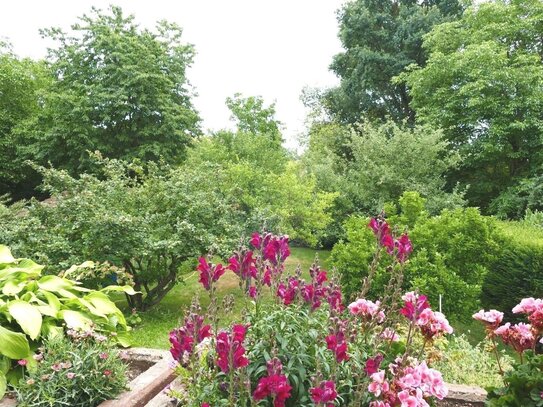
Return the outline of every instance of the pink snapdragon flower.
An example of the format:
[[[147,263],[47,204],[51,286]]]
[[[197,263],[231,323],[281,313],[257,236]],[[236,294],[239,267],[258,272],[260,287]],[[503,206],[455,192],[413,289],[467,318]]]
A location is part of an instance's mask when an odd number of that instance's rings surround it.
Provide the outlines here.
[[[344,304],[343,306],[342,293],[340,287],[332,283],[332,284],[327,287],[327,300],[329,304],[331,310],[341,313],[345,308]]]
[[[269,234],[264,237],[263,242],[263,255],[264,259],[270,261],[273,265],[277,265],[278,263],[283,262],[290,256],[290,250],[288,241],[290,237],[286,236],[273,236]]]
[[[399,335],[392,329],[388,327],[383,330],[383,331],[379,336],[381,337],[380,338],[393,342],[398,342],[400,339]]]
[[[425,309],[429,308],[429,304],[426,296],[413,292],[407,292],[402,298],[404,301],[404,307],[400,311],[405,317],[411,321],[414,321]]]
[[[408,403],[413,403],[415,399],[419,403],[421,403],[421,398],[419,398],[418,394],[427,395],[442,400],[447,396],[448,390],[443,380],[441,373],[434,369],[428,368],[426,362],[421,362],[420,364],[413,366],[409,366],[402,371],[400,376],[395,383],[404,391],[404,401],[400,400],[400,401]],[[416,405],[427,405],[425,404],[413,404]],[[397,396],[400,397],[400,392]],[[413,399],[408,397],[415,397]]]
[[[247,251],[245,252],[236,252],[229,260],[229,264],[227,268],[235,273],[239,277],[244,280],[252,278],[257,278],[257,270],[253,256],[253,251]]]
[[[326,336],[327,349],[332,351],[335,355],[336,359],[338,363],[349,360],[349,357],[347,353],[348,348],[344,333],[340,331],[340,332]]]
[[[401,407],[431,407],[424,399],[423,393],[421,389],[416,389],[413,391],[404,390],[398,393],[398,398],[401,404]]]
[[[404,263],[412,252],[413,250],[412,244],[407,234],[405,233],[400,236],[399,240],[395,240],[394,245],[395,245],[397,258],[400,263]]]
[[[375,320],[380,323],[384,321],[385,315],[380,309],[380,301],[373,302],[369,300],[363,299],[359,299],[352,303],[348,306],[349,310],[353,315],[360,316],[368,321]]]
[[[381,370],[377,372],[372,374],[371,377],[372,382],[368,386],[368,391],[374,395],[375,397],[379,397],[382,393],[387,393],[390,389],[390,384],[386,381],[385,376],[385,370]]]
[[[274,401],[274,407],[285,407],[285,401],[290,397],[292,388],[289,383],[287,378],[282,373],[282,364],[278,358],[274,358],[267,362],[267,367],[268,375],[260,379],[253,394],[253,398],[257,402],[271,396]]]
[[[530,314],[538,310],[543,308],[543,299],[535,299],[532,297],[528,298],[521,299],[521,302],[512,309],[512,313],[519,313]]]
[[[332,381],[322,381],[318,386],[310,389],[311,398],[317,406],[330,407],[334,407],[334,401],[337,397],[338,393],[337,394],[335,383]]]
[[[227,373],[231,370],[234,370],[248,365],[249,361],[246,355],[246,351],[243,345],[247,328],[243,325],[238,324],[233,326],[231,332],[222,331],[217,335],[216,344],[216,350],[218,357],[216,362],[222,372]]]
[[[379,371],[379,368],[383,359],[383,355],[379,354],[374,357],[370,358],[366,361],[364,370],[367,375],[370,376]]]
[[[190,356],[194,350],[194,346],[200,343],[206,338],[211,336],[211,326],[208,324],[204,325],[204,317],[191,312],[185,319],[183,326],[177,329],[172,330],[169,335],[169,340],[171,344],[170,352],[174,360],[182,363],[186,360],[185,355]]]
[[[204,257],[201,257],[198,259],[199,263],[197,270],[200,274],[199,281],[208,292],[211,288],[212,282],[218,281],[221,276],[225,273],[226,269],[221,264],[213,265],[208,263]]]
[[[295,300],[296,296],[300,289],[301,281],[297,278],[293,277],[289,277],[287,284],[281,282],[278,286],[277,292],[277,296],[282,300],[284,305],[289,305]]]

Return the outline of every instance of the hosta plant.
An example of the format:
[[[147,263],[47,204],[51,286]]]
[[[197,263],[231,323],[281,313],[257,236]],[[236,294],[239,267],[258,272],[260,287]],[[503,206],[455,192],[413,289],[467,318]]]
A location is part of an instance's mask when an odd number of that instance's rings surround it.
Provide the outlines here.
[[[129,328],[122,313],[106,294],[110,291],[123,291],[129,294],[134,290],[128,286],[106,286],[100,292],[82,287],[75,281],[52,275],[42,275],[43,267],[28,259],[15,259],[7,246],[0,246],[0,398],[5,394],[8,380],[15,384],[22,374],[22,363],[33,369],[33,355],[43,339],[62,333],[66,328],[85,331],[91,329],[99,333],[111,333],[120,344],[127,344],[126,332]],[[23,360],[27,362],[16,363]]]
[[[503,323],[504,314],[497,310],[481,310],[472,317],[483,323],[486,329],[487,337],[493,344],[492,350],[496,357],[500,374],[502,374],[506,386],[489,388],[489,393],[487,405],[493,407],[503,406],[520,407],[543,407],[543,356],[538,348],[543,344],[543,299],[525,298],[512,309],[513,314],[526,315],[527,323],[519,322],[513,325],[509,322]],[[518,363],[514,364],[512,369],[504,370],[497,347],[498,338],[518,354]]]
[[[198,268],[200,281],[210,296],[210,307],[204,313],[196,302],[188,312],[182,326],[170,333],[171,351],[181,383],[181,388],[169,391],[182,405],[199,406],[338,406],[403,407],[428,406],[448,394],[440,372],[430,367],[424,357],[437,338],[453,332],[444,315],[431,309],[426,297],[416,292],[401,293],[403,270],[413,248],[407,234],[391,230],[383,218],[371,220],[370,226],[376,238],[376,252],[356,301],[345,307],[341,288],[330,275],[315,262],[309,270],[309,279],[304,279],[300,268],[292,275],[286,275],[284,264],[290,253],[288,237],[254,233],[248,247],[240,247],[228,261],[228,265],[212,264],[201,257]],[[229,300],[220,306],[216,300],[217,281],[227,272],[233,272],[239,277],[241,291],[251,300],[241,322],[220,330],[217,309],[229,309]],[[379,261],[388,256],[391,260],[387,270],[389,279],[385,297],[378,299],[367,298]]]

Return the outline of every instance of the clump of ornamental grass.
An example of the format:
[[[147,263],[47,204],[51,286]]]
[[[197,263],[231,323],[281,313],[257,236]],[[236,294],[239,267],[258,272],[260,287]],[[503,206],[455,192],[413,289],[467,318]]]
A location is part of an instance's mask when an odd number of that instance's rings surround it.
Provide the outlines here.
[[[124,353],[115,348],[106,336],[90,331],[81,332],[69,330],[66,335],[59,334],[47,340],[43,344],[33,356],[31,360],[23,359],[18,362],[24,369],[23,377],[20,383],[16,388],[18,405],[22,407],[31,407],[52,406],[93,407],[106,400],[113,399],[126,389],[127,383],[127,366],[125,362],[126,357]]]
[[[431,353],[436,339],[451,333],[452,329],[444,315],[432,309],[426,297],[418,292],[402,293],[404,269],[413,248],[407,233],[392,230],[383,217],[371,219],[370,226],[376,238],[375,254],[357,299],[347,306],[335,276],[320,268],[317,261],[310,267],[308,280],[302,278],[300,267],[292,275],[286,275],[284,264],[290,253],[288,237],[254,233],[248,245],[240,247],[228,261],[228,265],[213,264],[203,257],[199,261],[200,282],[210,296],[210,305],[205,313],[195,301],[185,317],[183,325],[170,333],[171,352],[181,383],[181,389],[168,391],[183,405],[206,406],[359,406],[382,407],[402,406],[425,407],[447,396],[447,391],[441,373],[430,366],[425,356]],[[240,289],[248,300],[243,320],[226,329],[221,329],[217,310],[221,307],[228,310],[228,304],[217,304],[216,291],[217,283],[226,272],[233,272],[239,277]],[[386,293],[382,298],[368,298],[372,282],[381,259],[387,256],[392,260],[387,268],[388,282]],[[275,303],[262,305],[264,291],[271,293]]]

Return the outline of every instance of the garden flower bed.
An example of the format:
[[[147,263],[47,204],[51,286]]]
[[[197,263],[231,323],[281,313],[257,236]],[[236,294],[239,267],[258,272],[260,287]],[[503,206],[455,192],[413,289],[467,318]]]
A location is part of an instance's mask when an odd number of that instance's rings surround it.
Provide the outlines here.
[[[170,383],[174,378],[170,365],[171,358],[167,352],[154,349],[136,348],[126,350],[126,361],[128,365],[128,373],[130,381],[128,390],[122,394],[115,400],[103,402],[100,406],[105,407],[117,407],[142,406],[149,405],[149,401],[156,397],[161,395],[164,387]],[[0,407],[13,407],[17,406],[16,400],[10,395],[6,395],[0,402]],[[154,404],[157,406],[166,404]]]

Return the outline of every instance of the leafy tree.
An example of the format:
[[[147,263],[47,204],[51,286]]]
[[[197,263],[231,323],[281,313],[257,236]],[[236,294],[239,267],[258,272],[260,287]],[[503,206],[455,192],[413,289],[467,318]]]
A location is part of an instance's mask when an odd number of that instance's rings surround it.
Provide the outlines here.
[[[132,16],[125,16],[119,7],[111,7],[108,13],[93,8],[91,14],[80,17],[80,22],[72,26],[73,33],[69,34],[57,29],[43,30],[42,35],[57,42],[58,46],[50,50],[48,60],[55,79],[45,95],[42,111],[19,129],[20,144],[26,146],[27,157],[42,164],[50,162],[56,167],[67,169],[73,175],[91,169],[93,163],[86,152],[99,150],[106,157],[126,159],[136,158],[145,161],[155,161],[162,157],[166,162],[176,163],[181,160],[186,147],[198,132],[199,117],[192,105],[191,94],[186,75],[187,67],[191,64],[194,52],[193,46],[181,43],[182,28],[166,22],[157,23],[156,32],[139,28]]]
[[[265,107],[263,98],[258,96],[254,96],[243,98],[238,92],[232,97],[226,98],[226,104],[232,113],[231,118],[237,125],[238,132],[242,132],[263,135],[280,144],[282,140],[280,129],[281,123],[275,117],[275,103]]]
[[[541,173],[543,145],[543,46],[541,40],[543,33],[543,3],[538,0],[519,0],[507,1],[497,0],[474,6],[467,10],[459,21],[446,23],[436,27],[425,39],[424,46],[430,56],[425,66],[412,69],[400,77],[409,87],[418,119],[443,129],[446,137],[463,158],[462,166],[449,177],[452,184],[459,181],[464,185],[470,185],[467,196],[470,202],[487,210],[491,201],[505,192],[511,197],[509,188],[516,185],[521,179],[529,178]]]
[[[448,151],[448,143],[442,139],[442,133],[427,126],[416,126],[412,128],[403,128],[390,121],[379,125],[366,122],[353,128],[331,123],[321,125],[312,129],[304,162],[310,173],[314,174],[317,179],[317,185],[325,191],[341,193],[336,203],[336,221],[343,222],[349,214],[356,213],[368,215],[380,212],[385,203],[397,200],[404,191],[417,191],[427,199],[427,206],[431,213],[438,213],[444,208],[452,208],[463,204],[462,194],[457,191],[451,194],[444,192],[445,180],[444,174],[458,164],[458,155]]]
[[[40,92],[48,84],[49,78],[45,64],[27,59],[18,58],[12,51],[9,45],[0,43],[0,195],[16,191],[20,192],[11,196],[16,199],[29,192],[36,183],[29,175],[29,169],[25,164],[17,145],[16,129],[20,122],[26,120],[36,114],[40,108]]]
[[[392,83],[391,79],[402,72],[404,68],[414,63],[424,67],[427,56],[422,47],[422,37],[431,30],[433,26],[456,17],[462,12],[461,0],[449,0],[419,1],[415,0],[357,0],[346,3],[339,13],[340,30],[339,35],[345,51],[335,56],[330,69],[342,79],[339,87],[331,89],[324,97],[324,104],[334,117],[343,122],[356,123],[362,118],[375,119],[384,119],[389,117],[396,121],[408,120],[414,123],[414,113],[410,103],[410,97],[407,87],[402,83]]]
[[[208,137],[201,138],[189,151],[185,166],[201,173],[212,173],[219,170],[225,174],[224,178],[217,180],[218,186],[226,196],[235,197],[238,207],[245,215],[245,228],[247,232],[266,228],[275,232],[288,234],[292,239],[312,245],[317,244],[325,228],[332,221],[329,210],[336,196],[335,192],[319,191],[315,177],[307,173],[300,164],[290,159],[287,151],[280,143],[279,123],[273,118],[273,106],[265,107],[261,98],[253,98],[241,99],[238,95],[233,99],[228,99],[227,104],[238,119],[238,131],[220,131]]]

